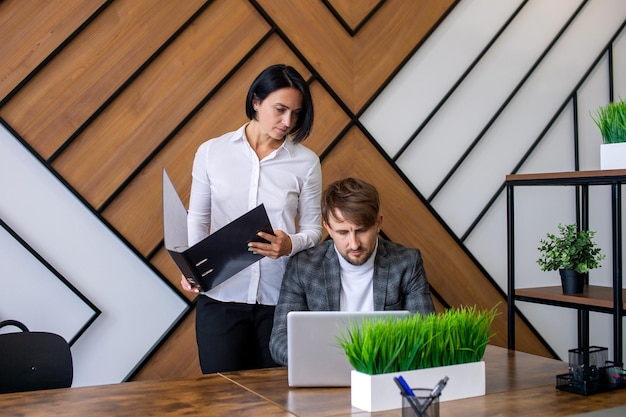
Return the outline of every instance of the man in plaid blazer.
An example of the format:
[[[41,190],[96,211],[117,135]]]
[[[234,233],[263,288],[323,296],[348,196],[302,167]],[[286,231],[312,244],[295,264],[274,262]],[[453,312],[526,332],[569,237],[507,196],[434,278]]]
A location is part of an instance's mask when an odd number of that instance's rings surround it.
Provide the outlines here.
[[[405,310],[415,313],[427,314],[435,312],[420,251],[395,244],[378,237],[382,221],[379,211],[379,198],[376,189],[371,185],[359,179],[347,178],[329,185],[322,197],[322,210],[323,224],[331,238],[314,247],[294,255],[287,264],[276,309],[270,343],[271,354],[276,363],[287,365],[287,312],[292,311],[340,311]]]

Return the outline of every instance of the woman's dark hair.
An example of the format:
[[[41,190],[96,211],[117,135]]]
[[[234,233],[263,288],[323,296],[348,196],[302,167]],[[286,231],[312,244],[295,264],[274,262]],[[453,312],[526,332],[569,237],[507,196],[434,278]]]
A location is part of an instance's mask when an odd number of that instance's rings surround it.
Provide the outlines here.
[[[312,98],[307,83],[303,78],[293,67],[282,64],[277,64],[267,68],[260,73],[251,85],[246,98],[246,114],[249,120],[257,119],[253,101],[258,100],[263,101],[268,95],[277,90],[290,87],[299,90],[303,97],[303,107],[297,119],[296,123],[289,133],[293,137],[293,142],[298,143],[304,141],[309,135],[312,129],[314,113]]]
[[[375,224],[379,213],[379,195],[375,187],[368,183],[362,180],[354,178],[347,178],[331,183],[324,191],[322,196],[321,207],[323,220],[328,224],[330,214],[335,212],[338,208],[345,220],[357,225],[365,227],[369,227]]]

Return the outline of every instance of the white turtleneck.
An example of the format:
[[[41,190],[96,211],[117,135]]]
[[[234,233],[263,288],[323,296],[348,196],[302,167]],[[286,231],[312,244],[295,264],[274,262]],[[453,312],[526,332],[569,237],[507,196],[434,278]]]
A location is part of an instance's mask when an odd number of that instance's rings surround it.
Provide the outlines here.
[[[341,284],[340,307],[341,311],[374,311],[373,290],[373,280],[374,264],[378,243],[377,241],[375,250],[370,257],[364,264],[357,266],[351,264],[341,255],[335,245],[335,250],[339,259]]]

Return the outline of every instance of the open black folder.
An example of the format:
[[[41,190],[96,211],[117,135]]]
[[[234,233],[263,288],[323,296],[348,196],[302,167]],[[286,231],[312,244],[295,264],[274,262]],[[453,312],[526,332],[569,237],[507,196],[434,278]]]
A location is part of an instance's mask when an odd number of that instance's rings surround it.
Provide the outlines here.
[[[166,249],[185,277],[193,284],[200,286],[205,292],[218,285],[263,257],[248,251],[247,244],[252,241],[267,242],[256,235],[259,231],[274,234],[272,227],[263,204],[256,207],[191,247],[188,246],[187,222],[187,212],[164,168],[163,173],[163,214],[164,240]]]

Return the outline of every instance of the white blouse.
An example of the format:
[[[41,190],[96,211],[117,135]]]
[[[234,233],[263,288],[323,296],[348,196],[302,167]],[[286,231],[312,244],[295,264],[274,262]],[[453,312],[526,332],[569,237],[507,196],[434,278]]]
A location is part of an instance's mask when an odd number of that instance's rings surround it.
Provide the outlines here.
[[[209,233],[213,233],[263,202],[274,230],[282,230],[290,236],[292,243],[292,255],[302,250],[313,246],[320,241],[322,234],[320,201],[322,182],[320,161],[315,153],[301,144],[294,144],[288,136],[279,148],[260,161],[246,139],[244,125],[238,130],[204,142],[197,150],[192,168],[192,182],[188,214],[188,238],[190,246],[205,238]],[[258,303],[268,305],[276,305],[287,259],[283,257],[276,260],[265,257],[209,291],[206,295],[224,302]]]

